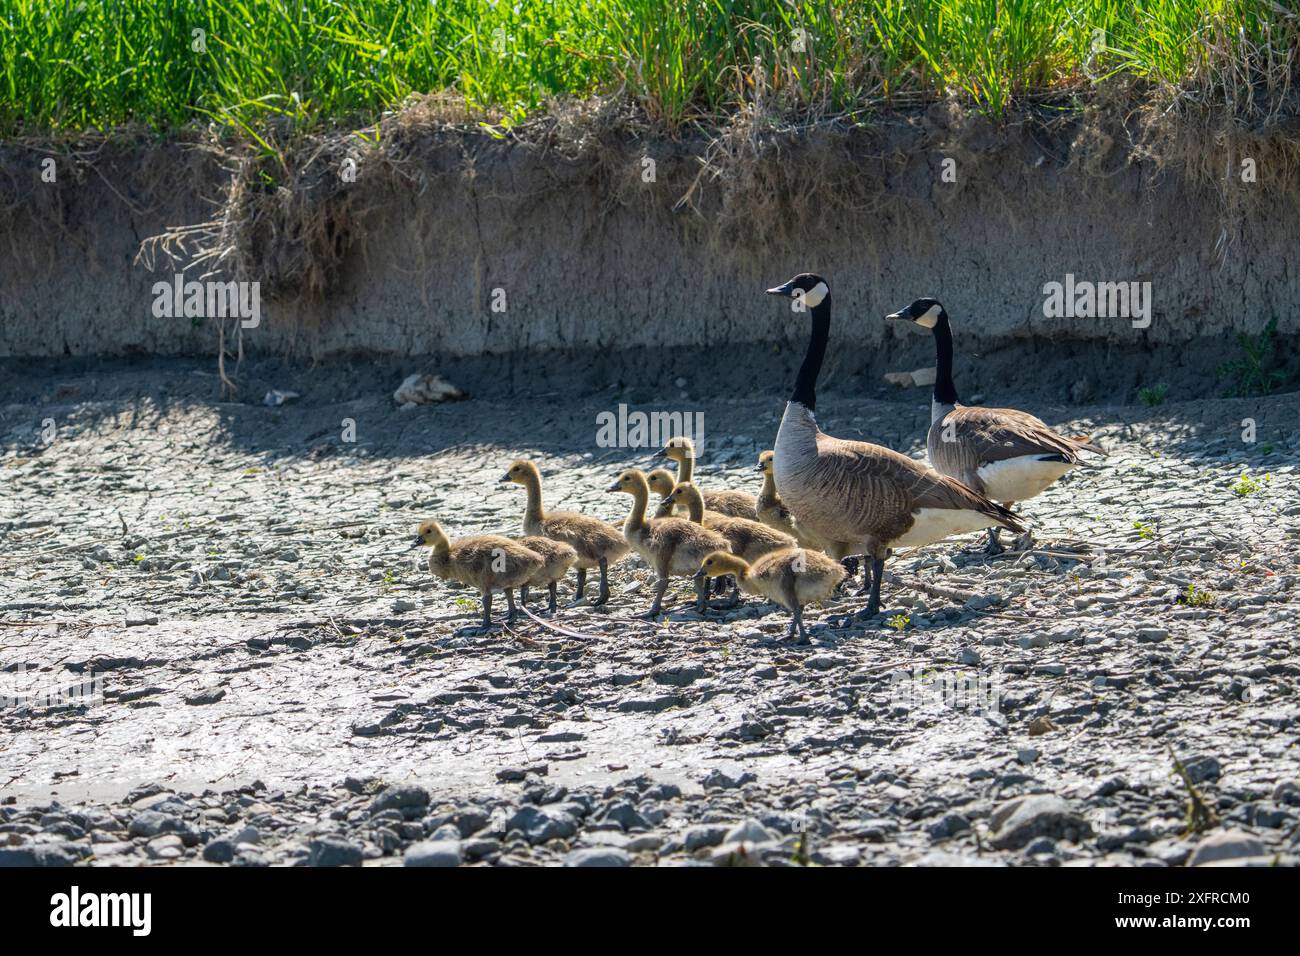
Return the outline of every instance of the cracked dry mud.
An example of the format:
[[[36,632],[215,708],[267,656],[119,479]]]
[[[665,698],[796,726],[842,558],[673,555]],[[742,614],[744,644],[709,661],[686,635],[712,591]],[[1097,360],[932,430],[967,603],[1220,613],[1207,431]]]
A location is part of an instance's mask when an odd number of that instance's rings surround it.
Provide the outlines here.
[[[0,714],[0,863],[471,864],[829,863],[1147,864],[1297,862],[1297,731],[1300,395],[1120,408],[1028,406],[1071,434],[1091,433],[1112,451],[1102,466],[1079,470],[1025,508],[1038,534],[1034,552],[985,557],[974,535],[902,554],[890,563],[882,615],[864,624],[833,627],[865,602],[854,594],[808,610],[812,646],[788,644],[785,613],[750,598],[738,609],[695,614],[687,580],[675,582],[665,621],[640,620],[652,596],[644,567],[619,564],[609,607],[562,606],[552,629],[527,618],[510,630],[476,634],[477,596],[432,580],[408,542],[418,520],[436,516],[452,533],[519,532],[524,492],[495,480],[514,456],[532,457],[542,465],[547,503],[621,521],[629,499],[602,491],[620,467],[650,465],[648,451],[595,448],[595,415],[620,401],[615,391],[492,398],[398,412],[379,379],[342,402],[314,394],[278,409],[197,399],[191,365],[161,362],[144,369],[49,375],[0,408],[0,677],[13,697],[102,679],[102,699],[10,701]],[[755,454],[771,444],[785,396],[680,400],[706,416],[700,485],[756,489]],[[921,453],[929,415],[920,390],[889,401],[828,393],[818,414],[827,431]],[[1189,788],[1173,770],[1176,753],[1213,820],[1187,831]],[[1245,470],[1260,482],[1249,495],[1232,490]],[[1258,421],[1257,443],[1240,440],[1245,417]],[[356,443],[339,441],[342,419],[356,421]],[[46,445],[40,430],[49,417],[58,434]]]

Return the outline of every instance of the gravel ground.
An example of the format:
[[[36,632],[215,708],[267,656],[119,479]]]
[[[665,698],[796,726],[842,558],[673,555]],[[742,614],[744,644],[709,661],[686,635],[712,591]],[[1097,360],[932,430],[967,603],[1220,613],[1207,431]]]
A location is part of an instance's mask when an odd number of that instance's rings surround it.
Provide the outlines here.
[[[852,595],[809,610],[812,646],[787,643],[785,613],[757,601],[696,615],[685,579],[674,586],[666,622],[640,619],[652,596],[646,570],[629,561],[616,567],[609,607],[571,606],[508,630],[476,633],[477,596],[432,580],[408,542],[419,519],[438,517],[452,534],[520,531],[524,492],[495,481],[514,456],[541,463],[548,503],[621,520],[629,499],[602,491],[622,467],[652,463],[646,451],[595,447],[595,417],[637,394],[560,389],[398,411],[388,378],[346,383],[347,402],[316,388],[280,408],[205,400],[213,384],[190,362],[154,362],[97,371],[41,372],[0,394],[0,682],[0,790],[0,865],[164,863],[446,865],[754,863],[1046,865],[1236,863],[1300,860],[1297,731],[1300,394],[1143,407],[1029,407],[1071,434],[1091,433],[1113,452],[1100,467],[1079,470],[1026,507],[1039,541],[1033,552],[986,558],[976,535],[905,553],[891,562],[880,617],[839,627],[866,600]],[[674,397],[673,409],[702,411],[707,428],[699,484],[758,490],[752,463],[773,438],[784,394]],[[921,454],[929,412],[921,390],[883,400],[828,392],[819,403],[823,428]],[[1256,420],[1256,443],[1241,441],[1244,418]]]

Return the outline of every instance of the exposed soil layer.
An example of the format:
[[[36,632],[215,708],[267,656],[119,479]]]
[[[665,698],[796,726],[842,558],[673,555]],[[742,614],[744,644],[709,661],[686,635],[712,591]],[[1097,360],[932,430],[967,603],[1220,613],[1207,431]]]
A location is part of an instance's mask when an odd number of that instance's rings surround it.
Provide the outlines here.
[[[879,371],[929,359],[916,339],[887,330],[880,317],[923,294],[941,297],[959,326],[964,354],[1005,352],[1011,360],[1107,366],[1118,354],[1122,381],[1092,387],[1128,391],[1144,362],[1187,376],[1189,398],[1215,394],[1212,372],[1237,331],[1256,332],[1276,318],[1287,362],[1300,319],[1300,279],[1292,266],[1300,217],[1295,136],[1284,124],[1257,135],[1183,125],[1173,135],[1134,114],[1124,127],[1086,114],[1028,113],[999,125],[944,104],[880,119],[871,129],[825,126],[803,131],[732,128],[712,139],[656,140],[600,114],[558,118],[529,134],[498,140],[481,131],[407,119],[385,129],[383,149],[369,151],[342,137],[308,145],[280,168],[176,143],[118,142],[60,155],[57,183],[40,181],[41,149],[10,145],[0,149],[0,203],[11,212],[0,229],[11,254],[0,258],[0,356],[213,355],[219,322],[211,318],[156,318],[152,285],[179,270],[159,254],[150,268],[136,256],[148,238],[225,215],[229,258],[189,270],[191,280],[212,265],[261,284],[261,324],[240,333],[247,352],[322,357],[358,353],[449,358],[517,354],[580,355],[580,370],[616,355],[728,347],[759,354],[789,340],[791,316],[762,297],[761,290],[805,269],[830,277],[837,305],[837,341],[847,364]],[[1075,281],[1150,283],[1151,319],[1047,317],[1044,284]],[[350,156],[360,161],[355,183],[337,175]],[[1255,181],[1241,182],[1242,159],[1254,159]]]
[[[755,600],[697,615],[681,581],[662,622],[640,619],[650,600],[648,571],[632,561],[615,568],[613,602],[604,610],[565,601],[553,620],[538,600],[515,628],[476,632],[477,597],[432,580],[408,542],[418,520],[437,516],[454,533],[519,531],[523,492],[496,479],[516,455],[541,462],[548,502],[618,520],[627,502],[602,490],[622,466],[651,464],[650,449],[595,447],[595,419],[635,386],[553,381],[540,369],[498,382],[476,373],[470,401],[398,411],[391,399],[397,369],[380,363],[308,370],[254,361],[246,380],[304,394],[281,408],[212,400],[216,382],[209,361],[29,366],[0,391],[0,679],[26,696],[103,679],[90,701],[27,701],[0,711],[0,861],[7,863],[540,863],[1083,863],[1297,862],[1297,730],[1300,395],[1129,406],[1030,404],[1069,434],[1091,434],[1112,452],[1099,466],[1078,470],[1025,508],[1038,536],[1033,551],[986,557],[975,536],[901,554],[892,563],[881,616],[850,621],[865,600],[851,592],[810,610],[812,645],[789,644],[784,613]],[[741,396],[687,380],[681,407],[705,415],[700,485],[755,489],[755,455],[770,445],[784,398],[776,383],[751,382]],[[929,412],[919,391],[864,399],[846,379],[819,397],[824,428],[919,453]],[[1028,401],[1005,385],[998,403]],[[1176,754],[1194,789],[1173,772]]]

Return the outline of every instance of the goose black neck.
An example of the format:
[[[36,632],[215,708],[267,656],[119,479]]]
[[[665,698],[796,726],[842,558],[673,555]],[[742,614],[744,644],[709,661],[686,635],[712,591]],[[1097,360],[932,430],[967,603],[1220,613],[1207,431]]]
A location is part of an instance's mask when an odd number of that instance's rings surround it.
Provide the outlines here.
[[[936,376],[933,394],[934,401],[943,405],[954,405],[958,400],[952,377],[953,349],[952,336],[948,317],[945,311],[941,311],[933,331],[936,345]]]
[[[811,309],[812,321],[812,329],[806,354],[798,372],[794,390],[789,401],[801,404],[810,411],[815,411],[816,400],[815,391],[816,382],[823,362],[829,336],[830,316],[830,296],[828,293],[819,304]]]

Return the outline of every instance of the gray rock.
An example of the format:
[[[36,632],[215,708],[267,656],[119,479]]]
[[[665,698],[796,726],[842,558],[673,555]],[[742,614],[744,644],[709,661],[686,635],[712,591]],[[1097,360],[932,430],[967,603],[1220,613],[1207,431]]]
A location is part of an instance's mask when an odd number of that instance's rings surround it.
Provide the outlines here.
[[[1219,779],[1221,774],[1220,762],[1211,755],[1194,755],[1184,760],[1183,765],[1193,783],[1198,784]]]
[[[187,846],[194,845],[199,841],[197,835],[184,820],[177,816],[156,810],[147,810],[134,816],[128,828],[129,835],[133,837],[153,838],[166,833],[174,833],[179,835]]]
[[[631,859],[628,853],[620,848],[599,846],[581,849],[570,852],[565,858],[563,865],[567,867],[630,867]]]
[[[463,857],[461,843],[457,840],[429,840],[414,845],[407,850],[404,859],[404,865],[410,867],[455,867],[461,864]]]
[[[373,815],[389,810],[396,810],[405,813],[408,809],[421,811],[429,805],[430,798],[428,793],[424,788],[417,785],[396,785],[387,787],[373,798],[369,806],[369,812]]]
[[[720,825],[697,825],[687,830],[682,837],[684,848],[689,852],[702,848],[716,846],[724,840],[728,832],[728,828]]]
[[[571,814],[556,807],[536,807],[529,805],[521,808],[511,817],[507,824],[507,831],[517,830],[522,831],[529,843],[533,845],[541,844],[557,838],[567,838],[577,832],[577,822]]]
[[[734,789],[756,781],[757,777],[753,773],[734,770],[715,769],[700,781],[706,789]]]
[[[315,867],[361,866],[364,857],[363,849],[360,844],[339,836],[323,836],[312,840],[309,845],[309,865]]]
[[[776,835],[771,832],[758,821],[751,818],[743,821],[726,832],[723,838],[723,843],[738,843],[745,842],[755,844],[763,844],[776,840]]]
[[[0,847],[0,868],[25,868],[37,866],[35,849],[30,846],[21,846],[19,847]]]
[[[226,836],[209,841],[204,847],[202,856],[205,861],[212,863],[228,863],[233,860],[235,853],[235,842]]]
[[[961,813],[952,812],[945,815],[937,822],[929,827],[927,831],[932,840],[939,840],[951,837],[970,828],[970,820]]]
[[[993,836],[990,842],[995,849],[1019,849],[1040,836],[1076,841],[1091,834],[1090,824],[1062,798],[1047,794],[1037,794],[1009,799],[994,811],[990,820]]]
[[[1267,851],[1263,843],[1251,834],[1238,830],[1230,830],[1205,837],[1194,849],[1187,862],[1187,866],[1200,866],[1228,860],[1242,860],[1254,857],[1263,857],[1267,855]]]
[[[635,809],[629,801],[619,801],[609,805],[596,821],[617,823],[623,831],[634,829],[649,829],[651,825],[648,820]]]

